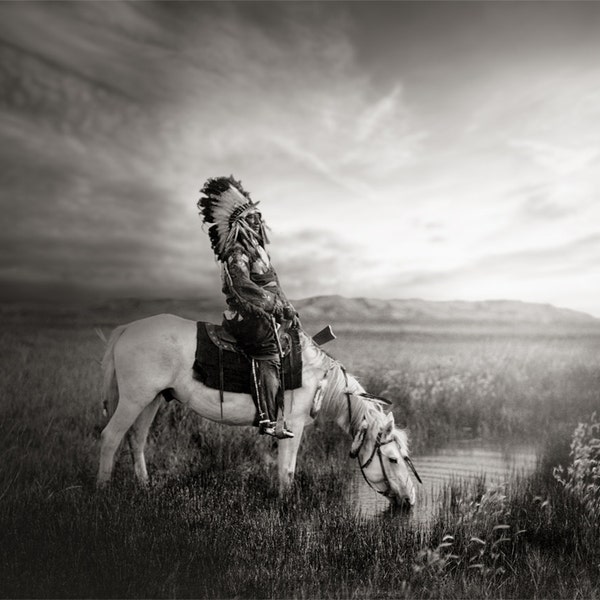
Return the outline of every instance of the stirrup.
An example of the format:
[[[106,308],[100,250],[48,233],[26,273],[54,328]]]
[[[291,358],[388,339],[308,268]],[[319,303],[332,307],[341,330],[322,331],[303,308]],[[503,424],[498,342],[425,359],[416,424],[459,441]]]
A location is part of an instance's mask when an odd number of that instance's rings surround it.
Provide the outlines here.
[[[287,428],[285,422],[278,422],[275,426],[275,436],[279,439],[285,439],[294,437],[294,433]]]
[[[293,432],[285,428],[280,431],[275,431],[275,434],[274,434],[276,438],[281,439],[293,438],[295,437]]]
[[[266,419],[259,422],[258,426],[260,435],[268,435],[275,436],[275,429],[276,425],[275,422],[268,420],[270,419]]]

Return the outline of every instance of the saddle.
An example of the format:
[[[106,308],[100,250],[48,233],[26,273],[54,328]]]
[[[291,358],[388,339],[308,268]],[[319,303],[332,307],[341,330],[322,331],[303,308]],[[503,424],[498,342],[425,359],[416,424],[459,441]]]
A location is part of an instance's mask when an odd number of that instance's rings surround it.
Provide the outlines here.
[[[226,392],[253,394],[254,390],[252,376],[251,359],[239,349],[234,338],[219,325],[200,321],[197,324],[197,341],[193,373],[194,378],[208,387]],[[284,356],[282,362],[283,377],[285,390],[297,389],[302,386],[302,356],[298,329],[292,329],[283,335],[280,339]]]

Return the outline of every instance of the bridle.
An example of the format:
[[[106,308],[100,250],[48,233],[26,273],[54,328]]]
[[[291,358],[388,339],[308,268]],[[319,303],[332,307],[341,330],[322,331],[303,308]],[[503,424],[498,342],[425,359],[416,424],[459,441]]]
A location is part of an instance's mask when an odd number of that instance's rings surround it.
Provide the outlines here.
[[[391,488],[389,478],[385,469],[381,447],[393,442],[393,437],[384,442],[382,440],[382,434],[381,430],[378,434],[374,444],[373,450],[370,456],[362,465],[357,451],[356,457],[363,477],[371,489],[382,495],[387,497]],[[383,481],[386,486],[386,490],[379,490],[370,482],[365,473],[365,470],[373,461],[377,455],[383,476]],[[352,425],[352,417],[351,394],[348,384],[348,376],[345,368],[341,367],[345,381],[345,389],[344,394],[346,395],[350,430],[351,435],[354,436]],[[420,484],[423,483],[409,456],[403,457],[406,464],[411,470]],[[359,394],[366,398],[377,398],[370,394],[366,393]]]
[[[377,436],[372,453],[362,465],[357,454],[357,460],[363,477],[371,489],[384,496],[388,496],[391,487],[383,461],[383,455],[381,451],[381,447],[394,441],[392,438],[384,442],[381,441],[381,431]],[[383,481],[386,486],[386,490],[378,490],[368,479],[364,471],[372,462],[376,455],[378,458],[383,476]]]

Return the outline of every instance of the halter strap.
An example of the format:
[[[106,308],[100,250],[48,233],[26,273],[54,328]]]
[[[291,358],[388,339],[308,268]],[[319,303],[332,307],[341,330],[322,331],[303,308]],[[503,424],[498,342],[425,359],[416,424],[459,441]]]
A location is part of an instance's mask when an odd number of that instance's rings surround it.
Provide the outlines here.
[[[390,488],[389,478],[385,469],[381,447],[394,441],[393,439],[390,439],[385,442],[381,442],[381,431],[377,437],[370,457],[362,465],[359,461],[359,466],[363,477],[371,489],[382,495],[387,495]],[[383,491],[376,489],[366,476],[364,471],[371,463],[377,454],[384,479],[383,480],[386,486],[386,490]]]
[[[385,442],[381,442],[381,432],[379,432],[376,439],[372,453],[365,463],[361,464],[357,454],[357,459],[361,473],[363,477],[371,489],[382,495],[386,496],[391,488],[383,460],[383,455],[381,451],[381,446],[388,444],[394,441],[392,437]],[[371,464],[376,454],[378,458],[384,479],[383,480],[386,486],[386,491],[377,490],[366,476],[364,470]],[[345,389],[344,394],[346,394],[350,434],[354,437],[352,421],[351,393],[348,386],[348,377],[346,369],[340,365],[345,381]],[[405,461],[421,484],[422,482],[410,458],[404,457]]]
[[[345,389],[344,393],[346,397],[347,401],[348,416],[349,422],[349,428],[351,436],[354,437],[354,433],[352,423],[352,415],[351,398],[351,394],[349,390],[348,374],[345,368],[341,364],[340,366],[341,370],[344,376],[345,384]]]

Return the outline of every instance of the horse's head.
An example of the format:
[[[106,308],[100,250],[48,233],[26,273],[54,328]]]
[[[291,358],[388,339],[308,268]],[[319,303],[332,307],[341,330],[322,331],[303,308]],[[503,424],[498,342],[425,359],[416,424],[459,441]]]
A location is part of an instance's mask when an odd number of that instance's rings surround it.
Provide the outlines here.
[[[392,413],[377,419],[363,420],[353,440],[350,452],[351,458],[357,458],[362,472],[369,485],[379,493],[385,496],[394,504],[408,508],[415,504],[416,492],[410,473],[411,470],[420,482],[420,479],[413,466],[408,452],[408,443],[406,433],[395,427]]]

